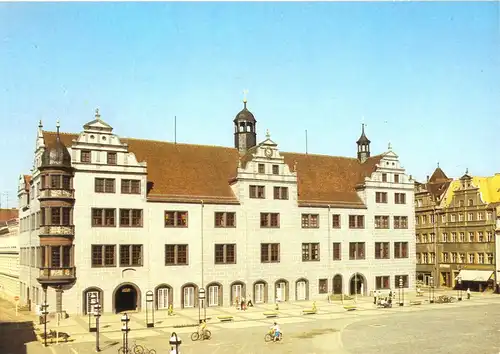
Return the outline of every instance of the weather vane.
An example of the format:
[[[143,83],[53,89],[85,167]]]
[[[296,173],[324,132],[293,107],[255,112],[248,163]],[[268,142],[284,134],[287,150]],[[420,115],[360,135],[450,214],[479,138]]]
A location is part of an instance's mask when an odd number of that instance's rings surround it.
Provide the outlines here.
[[[248,89],[244,89],[243,92],[244,95],[243,102],[245,102],[246,104],[247,100]]]

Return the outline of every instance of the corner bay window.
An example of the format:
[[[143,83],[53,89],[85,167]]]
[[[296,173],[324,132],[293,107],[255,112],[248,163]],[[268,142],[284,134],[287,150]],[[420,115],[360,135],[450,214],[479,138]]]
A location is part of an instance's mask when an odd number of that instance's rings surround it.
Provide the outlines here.
[[[215,227],[226,228],[233,227],[237,226],[235,224],[235,212],[215,212]]]
[[[42,207],[40,215],[40,226],[68,226],[72,224],[72,207]]]
[[[278,228],[280,227],[279,218],[279,213],[261,213],[260,216],[260,224],[261,228]]]
[[[142,209],[120,209],[120,226],[123,227],[142,227]]]
[[[394,257],[397,258],[408,258],[408,242],[395,242],[394,245]]]
[[[216,244],[215,247],[215,264],[236,264],[236,245],[234,244]]]
[[[319,215],[317,214],[302,214],[301,218],[301,222],[302,228],[318,228],[319,226]]]
[[[91,245],[91,261],[92,267],[112,267],[116,266],[116,245]]]
[[[187,227],[188,225],[188,212],[186,211],[165,211],[165,227]]]
[[[278,243],[264,243],[262,244],[261,245],[261,263],[276,263],[280,262],[280,244]]]
[[[320,259],[320,248],[319,243],[302,243],[302,261],[319,261]]]
[[[143,250],[142,245],[120,245],[120,266],[143,266],[143,258],[142,254]]]
[[[51,246],[42,246],[38,249],[39,251],[39,265],[43,268],[53,268],[51,269],[66,268],[73,267],[73,246],[60,246],[55,245]],[[34,250],[33,248],[31,255],[31,265],[35,267]],[[29,265],[28,253],[31,249],[26,249],[25,259],[27,260],[26,265]],[[47,260],[46,256],[50,257]],[[48,251],[48,254],[45,252]]]
[[[165,265],[188,265],[188,244],[177,244],[179,245],[171,244],[165,244]]]
[[[365,243],[363,242],[350,242],[349,245],[349,259],[352,260],[360,260],[365,259]]]
[[[352,229],[364,229],[364,216],[362,215],[349,215],[349,228]]]

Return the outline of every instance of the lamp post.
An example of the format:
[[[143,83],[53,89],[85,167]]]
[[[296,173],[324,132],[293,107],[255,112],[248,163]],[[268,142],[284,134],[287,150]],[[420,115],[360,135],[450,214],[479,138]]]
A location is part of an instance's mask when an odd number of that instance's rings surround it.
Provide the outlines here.
[[[401,275],[399,278],[399,289],[400,297],[399,306],[404,306],[404,295],[403,282],[403,278]]]
[[[128,324],[130,320],[130,319],[127,314],[128,313],[124,313],[122,317],[121,316],[122,327],[121,329],[123,333],[123,354],[129,354],[128,341],[128,333],[130,330]]]
[[[97,303],[97,297],[95,293],[93,293],[89,295],[90,308],[88,312],[88,318],[89,332],[96,332],[96,327],[92,327],[92,316],[94,312],[94,308]]]
[[[154,295],[153,291],[150,290],[146,292],[146,322],[147,328],[148,328],[154,327]],[[153,321],[149,322],[148,310],[148,306],[149,307],[151,308],[152,320]]]
[[[202,303],[204,307],[205,298],[206,294],[205,295],[205,290],[204,288],[200,288],[198,294],[199,306],[199,323],[201,323],[201,309]],[[204,310],[204,315],[206,321],[206,310]]]
[[[458,295],[458,301],[462,301],[462,279],[460,275],[459,275],[457,279],[458,281],[458,287],[457,291]]]
[[[431,304],[434,303],[434,278],[432,276],[428,279],[430,280],[430,284],[429,301]]]
[[[44,302],[41,307],[42,307],[42,314],[44,317],[44,346],[47,347],[47,317],[48,311],[47,309],[49,305],[47,303],[47,287],[43,287],[44,291]]]
[[[99,319],[101,315],[101,305],[98,303],[97,302],[94,306],[94,313],[96,324],[96,352],[100,352],[99,339]]]
[[[171,346],[171,350],[170,354],[181,354],[179,350],[180,344],[181,346],[182,341],[177,335],[174,331],[171,335],[169,342],[169,343]],[[175,349],[174,347],[175,345]]]

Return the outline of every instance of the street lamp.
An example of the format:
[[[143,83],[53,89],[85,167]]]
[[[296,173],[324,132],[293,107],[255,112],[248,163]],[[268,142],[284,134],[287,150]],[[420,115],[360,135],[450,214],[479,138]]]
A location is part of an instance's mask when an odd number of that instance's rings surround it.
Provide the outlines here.
[[[154,299],[154,295],[153,291],[150,290],[146,292],[146,322],[147,328],[155,327],[154,326],[154,303],[153,305]],[[148,306],[149,307],[151,308],[152,318],[152,322],[149,322],[148,310]]]
[[[201,323],[201,307],[203,303],[203,307],[204,307],[205,299],[205,290],[204,288],[200,288],[198,293],[199,305],[199,323]],[[204,308],[204,315],[206,321],[206,309]]]
[[[130,329],[128,325],[130,319],[127,314],[128,313],[124,313],[122,317],[121,316],[122,327],[121,329],[123,333],[123,354],[129,354],[128,343],[128,333],[130,330]]]
[[[94,313],[96,324],[96,352],[100,352],[99,339],[99,319],[101,315],[101,305],[97,302],[94,306]]]
[[[47,302],[47,287],[43,287],[44,291],[44,303],[41,305],[42,309],[42,314],[44,317],[44,346],[47,347],[47,317],[48,311],[47,309],[49,306]]]
[[[460,275],[457,277],[458,283],[458,290],[457,288],[458,296],[458,301],[462,301],[462,279]]]
[[[429,296],[429,301],[431,304],[434,303],[434,278],[431,276],[429,279],[430,283]]]
[[[401,275],[399,278],[399,306],[403,306],[404,304],[404,297],[403,282],[403,278]]]
[[[96,327],[92,327],[92,315],[94,312],[94,308],[97,303],[97,296],[95,293],[91,293],[89,297],[90,307],[88,313],[88,318],[89,332],[96,332]]]
[[[182,341],[177,335],[174,331],[171,335],[169,342],[169,343],[171,346],[171,350],[170,354],[181,354],[179,350],[179,346],[181,345]],[[175,345],[175,349],[174,347]]]

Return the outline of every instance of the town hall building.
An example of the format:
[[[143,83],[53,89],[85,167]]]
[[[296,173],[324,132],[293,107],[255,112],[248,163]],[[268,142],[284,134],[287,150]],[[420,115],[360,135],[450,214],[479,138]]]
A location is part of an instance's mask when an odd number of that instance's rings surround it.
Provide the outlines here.
[[[234,118],[234,147],[208,146],[127,138],[122,138],[96,113],[93,120],[85,124],[80,133],[62,133],[58,122],[56,132],[44,130],[40,121],[37,135],[33,169],[28,176],[21,176],[19,182],[20,251],[21,256],[19,276],[23,301],[32,304],[43,302],[42,294],[46,289],[50,311],[84,314],[90,310],[89,297],[96,294],[105,313],[145,309],[145,292],[153,290],[156,309],[198,307],[198,289],[206,288],[206,306],[230,306],[239,298],[261,303],[326,299],[328,293],[369,295],[376,289],[396,289],[401,279],[405,288],[414,288],[415,267],[414,181],[407,175],[396,154],[389,145],[388,151],[372,156],[364,125],[352,157],[345,157],[283,152],[269,134],[258,141],[255,116],[249,111],[245,99],[244,107]]]

